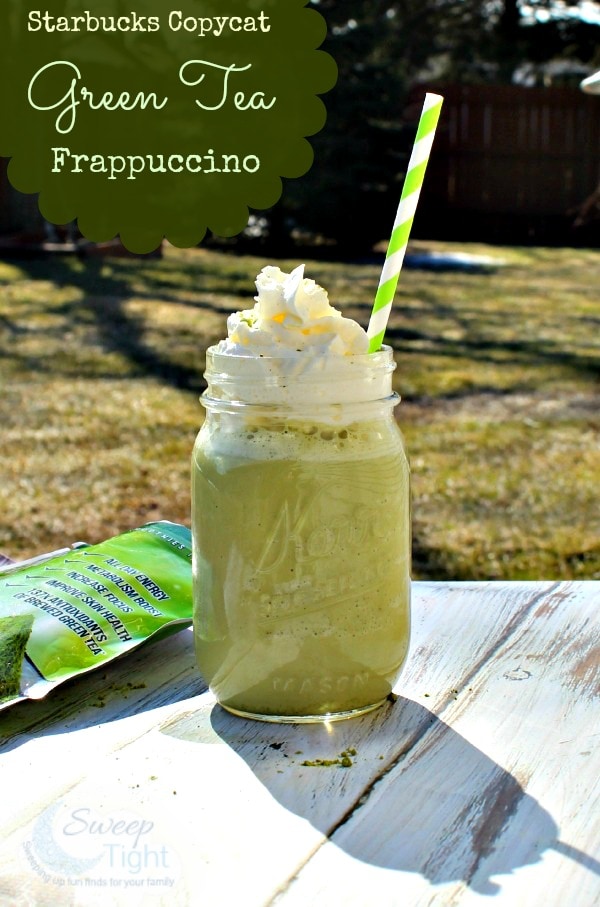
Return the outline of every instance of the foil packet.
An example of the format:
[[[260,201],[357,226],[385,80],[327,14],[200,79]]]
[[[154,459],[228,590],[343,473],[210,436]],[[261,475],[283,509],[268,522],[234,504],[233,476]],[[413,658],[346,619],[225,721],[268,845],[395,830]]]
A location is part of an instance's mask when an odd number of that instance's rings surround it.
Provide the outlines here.
[[[77,544],[72,548],[53,553],[41,562],[37,559],[11,565],[4,564],[0,570],[0,710],[26,699],[40,699],[62,682],[99,667],[150,640],[154,640],[192,624],[191,532],[186,526],[159,520],[94,545]]]

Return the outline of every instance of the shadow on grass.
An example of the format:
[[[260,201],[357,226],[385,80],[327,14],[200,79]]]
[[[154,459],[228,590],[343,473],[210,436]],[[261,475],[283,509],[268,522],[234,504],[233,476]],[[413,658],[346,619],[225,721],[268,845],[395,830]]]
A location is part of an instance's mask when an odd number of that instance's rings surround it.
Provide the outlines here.
[[[437,336],[414,330],[389,327],[386,333],[386,340],[395,351],[404,353],[413,352],[412,343],[428,344],[428,352],[436,356],[455,358],[468,358],[473,361],[487,362],[499,365],[517,364],[566,366],[579,374],[594,379],[600,378],[600,357],[568,351],[558,345],[548,341],[532,340],[495,340],[478,337],[465,338],[458,340]],[[468,394],[478,392],[479,388],[470,387]]]
[[[48,280],[59,286],[72,286],[80,288],[90,295],[117,295],[125,298],[133,295],[142,299],[160,299],[194,307],[212,309],[217,312],[226,311],[231,307],[214,305],[202,296],[214,294],[251,299],[253,292],[249,288],[249,275],[252,269],[226,270],[203,258],[194,263],[186,262],[185,266],[179,262],[166,259],[151,258],[147,260],[126,258],[93,256],[82,258],[78,256],[57,256],[17,260],[17,267],[34,280]],[[186,291],[196,291],[198,298],[193,301],[180,297]],[[13,283],[11,279],[0,280],[0,284]]]
[[[571,340],[571,349],[565,347],[564,336],[558,336],[556,340],[549,339],[532,328],[526,336],[516,323],[510,337],[498,337],[493,334],[505,333],[510,326],[506,321],[509,317],[500,304],[495,311],[482,311],[478,308],[453,307],[441,302],[433,293],[421,293],[419,297],[424,309],[420,316],[435,322],[444,322],[445,330],[452,329],[460,333],[460,337],[451,337],[404,326],[387,325],[385,340],[399,353],[414,353],[416,343],[419,350],[438,357],[469,359],[473,362],[491,363],[496,365],[555,366],[565,367],[582,377],[596,380],[600,375],[600,356],[579,351]],[[590,335],[581,331],[580,338],[588,340]],[[471,387],[469,393],[479,392],[479,388]],[[369,308],[358,303],[357,308]]]
[[[149,265],[129,260],[90,258],[82,269],[75,258],[44,259],[19,261],[19,266],[31,279],[49,281],[60,287],[72,287],[82,291],[84,299],[65,303],[53,311],[62,316],[68,325],[90,327],[90,314],[105,352],[119,353],[133,367],[147,377],[155,378],[175,388],[196,393],[205,386],[196,363],[193,368],[176,361],[145,340],[145,321],[126,310],[125,303],[132,298],[169,302],[226,315],[232,306],[218,305],[206,296],[221,293],[224,297],[243,294],[218,281],[210,282],[204,278],[218,275],[218,270],[209,268],[202,272],[201,286],[194,300],[187,300],[180,294],[193,285],[198,274],[198,268],[191,269],[188,275],[178,267],[162,261],[158,265],[184,277],[183,281],[162,279],[159,275],[148,271]],[[12,334],[26,333],[31,330],[15,323],[7,316],[2,316],[1,324]],[[247,275],[241,272],[233,277],[247,285]],[[50,369],[55,372],[59,370],[54,363]],[[137,285],[142,275],[142,286]],[[40,333],[48,332],[46,327]]]
[[[144,376],[158,379],[178,389],[197,392],[203,386],[196,363],[191,367],[175,360],[168,351],[149,344],[146,339],[144,319],[126,310],[125,304],[129,299],[154,300],[223,315],[252,304],[250,262],[247,268],[231,266],[231,258],[225,257],[225,265],[200,256],[188,262],[89,257],[83,267],[78,259],[65,257],[20,261],[18,266],[33,279],[51,281],[59,287],[74,287],[83,293],[83,301],[66,302],[58,311],[70,324],[90,326],[90,313],[104,348],[121,355]],[[494,337],[494,333],[506,329],[506,317],[502,311],[487,312],[458,310],[441,302],[431,293],[419,297],[430,317],[458,330],[462,336],[456,338],[407,327],[388,326],[385,339],[400,354],[414,353],[416,347],[428,355],[500,365],[542,366],[547,365],[565,367],[582,376],[596,379],[600,374],[600,358],[537,336],[519,336],[516,326],[514,336],[508,338]],[[4,313],[2,323],[12,335],[22,330]],[[470,385],[464,396],[481,392],[477,384]],[[353,303],[352,308],[360,310],[368,308],[367,304]]]
[[[95,296],[86,301],[85,309],[94,314],[99,335],[106,350],[124,355],[129,363],[142,370],[146,376],[160,378],[161,382],[181,390],[198,392],[204,385],[197,367],[192,368],[167,358],[144,341],[144,322],[124,310],[123,300],[113,296]]]
[[[412,553],[412,576],[413,580],[425,579],[429,581],[439,581],[443,582],[487,579],[488,577],[482,576],[470,569],[467,576],[464,570],[452,564],[452,558],[443,552],[426,545],[420,537],[418,531],[413,528]]]

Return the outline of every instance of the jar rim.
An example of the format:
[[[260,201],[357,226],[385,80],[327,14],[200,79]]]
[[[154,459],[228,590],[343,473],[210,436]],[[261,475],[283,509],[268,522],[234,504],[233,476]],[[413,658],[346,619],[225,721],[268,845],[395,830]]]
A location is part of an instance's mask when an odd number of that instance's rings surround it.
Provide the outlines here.
[[[282,406],[282,402],[264,401],[245,401],[212,396],[207,389],[200,395],[200,402],[207,409],[212,409],[234,413],[242,412],[250,409],[267,413],[274,413],[283,409],[292,410],[297,413],[303,412],[314,413],[324,410],[339,409],[353,409],[362,410],[362,408],[379,404],[393,408],[399,404],[401,400],[400,395],[394,391],[381,398],[335,403],[330,401],[309,401],[302,404],[290,404],[289,407]]]
[[[205,377],[208,385],[207,396],[217,399],[235,400],[244,403],[281,404],[298,404],[347,403],[373,401],[387,398],[392,392],[392,374],[396,367],[391,347],[385,347],[374,353],[343,356],[254,356],[232,355],[220,352],[214,346],[207,349]]]
[[[294,364],[307,361],[314,362],[320,361],[338,364],[343,363],[359,363],[376,366],[381,363],[392,361],[395,369],[395,363],[393,359],[393,348],[385,343],[375,352],[341,355],[328,357],[310,353],[310,347],[306,351],[306,356],[285,355],[277,356],[264,354],[251,355],[223,352],[218,349],[219,344],[215,344],[208,347],[206,351],[206,358],[216,359],[235,362],[252,362],[260,360],[262,362],[278,362]]]

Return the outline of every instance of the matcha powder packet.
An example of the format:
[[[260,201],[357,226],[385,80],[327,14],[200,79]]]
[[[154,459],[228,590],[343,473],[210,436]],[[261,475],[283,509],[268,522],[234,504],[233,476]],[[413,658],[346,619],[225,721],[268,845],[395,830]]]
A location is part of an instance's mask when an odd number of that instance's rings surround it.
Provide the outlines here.
[[[95,545],[78,547],[35,566],[14,567],[0,574],[0,710],[26,698],[38,699],[65,680],[98,667],[151,639],[192,623],[191,533],[187,527],[165,521],[151,523]]]

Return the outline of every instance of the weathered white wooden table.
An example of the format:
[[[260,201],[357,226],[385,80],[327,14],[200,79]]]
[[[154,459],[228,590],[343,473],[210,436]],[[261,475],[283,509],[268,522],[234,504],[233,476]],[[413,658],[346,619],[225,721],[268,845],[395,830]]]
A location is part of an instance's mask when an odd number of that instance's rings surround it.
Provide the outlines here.
[[[599,708],[598,625],[600,582],[550,583],[414,584],[414,638],[410,659],[398,687],[398,700],[362,719],[323,726],[276,726],[232,718],[215,705],[195,670],[189,629],[57,690],[41,703],[23,703],[0,715],[0,905],[245,905],[328,905],[508,905],[512,907],[589,907],[600,903]],[[350,753],[350,767],[335,762],[343,752]],[[324,767],[303,764],[320,759],[335,763]]]

